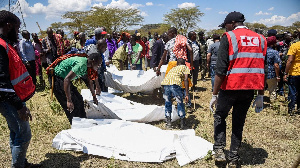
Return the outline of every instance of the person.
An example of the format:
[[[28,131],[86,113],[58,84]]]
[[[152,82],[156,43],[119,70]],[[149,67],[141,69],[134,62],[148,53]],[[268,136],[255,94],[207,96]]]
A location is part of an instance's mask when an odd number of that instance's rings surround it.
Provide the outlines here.
[[[122,46],[123,44],[128,43],[128,42],[130,38],[130,34],[125,32],[123,32],[117,42],[118,44],[118,48]]]
[[[204,32],[200,31],[198,34],[199,40],[200,49],[201,55],[200,64],[201,80],[205,80],[206,73],[207,71],[206,67],[206,63],[207,57],[206,59],[207,53],[206,54],[207,50],[207,46],[204,35]]]
[[[157,39],[155,43],[153,45],[152,52],[152,56],[150,62],[150,67],[154,69],[154,68],[158,67],[159,64],[162,56],[164,52],[164,48],[165,44],[168,40],[168,36],[166,32],[160,37],[162,38]],[[151,41],[154,41],[155,37],[154,35],[154,39]],[[164,63],[162,64],[165,64],[165,60]]]
[[[72,80],[82,77],[87,76],[88,82],[88,86],[92,94],[94,103],[98,104],[92,80],[95,81],[96,86],[97,90],[97,94],[100,94],[101,89],[95,76],[97,76],[97,71],[98,67],[102,64],[102,59],[101,55],[106,49],[106,41],[102,39],[97,41],[97,45],[90,45],[87,49],[87,54],[88,58],[86,57],[80,57],[76,56],[65,59],[58,63],[54,68],[54,88],[53,92],[64,111],[71,125],[72,125],[72,118],[77,117],[86,118],[86,114],[84,108],[84,104],[83,99],[81,95],[78,91],[76,87],[72,84]]]
[[[45,82],[43,78],[42,68],[42,64],[45,63],[45,59],[42,47],[42,43],[41,42],[38,38],[38,35],[35,33],[31,33],[33,41],[32,44],[34,48],[36,57],[37,57],[36,62],[37,68],[36,66],[37,71],[36,69],[38,75],[39,75],[40,84],[43,86],[45,86]]]
[[[31,134],[31,130],[29,122],[32,118],[30,111],[26,106],[25,101],[29,99],[34,94],[35,86],[22,61],[16,50],[14,49],[13,44],[18,42],[18,31],[20,27],[20,21],[18,17],[14,14],[8,11],[2,10],[0,13],[0,79],[0,112],[6,120],[10,133],[10,146],[12,158],[11,167],[21,168],[28,167],[41,167],[41,165],[29,163],[26,158],[27,149],[28,149],[32,135]],[[14,84],[14,79],[18,79],[23,78],[20,82]],[[24,83],[25,88],[19,85]],[[24,76],[21,74],[28,74]]]
[[[193,85],[192,90],[197,90],[194,88],[196,88],[198,76],[199,70],[199,68],[200,64],[199,66],[200,54],[200,46],[196,40],[197,36],[196,38],[196,33],[193,31],[192,31],[188,33],[189,43],[191,44],[193,51],[193,62],[194,70],[192,72]]]
[[[240,167],[238,151],[241,144],[243,129],[248,109],[254,96],[254,90],[258,90],[258,94],[253,104],[255,107],[255,111],[259,113],[263,109],[264,79],[264,61],[267,49],[267,45],[265,37],[252,31],[242,24],[245,20],[243,13],[234,11],[229,13],[226,17],[224,21],[220,26],[226,28],[226,32],[221,39],[216,66],[216,72],[213,93],[210,105],[211,110],[213,111],[213,106],[216,105],[216,109],[214,112],[214,144],[213,148],[215,153],[215,164],[219,167],[223,167],[227,164],[224,152],[224,149],[226,145],[226,119],[231,108],[233,108],[232,113],[232,127],[231,144],[228,159],[228,167]]]
[[[73,48],[81,48],[79,47],[80,45],[79,32],[78,31],[74,31],[73,34],[73,38],[70,42],[70,47]]]
[[[117,49],[117,45],[115,40],[113,39],[111,34],[107,34],[107,38],[106,40],[107,46],[109,53],[109,60],[111,60],[114,54]]]
[[[267,53],[266,57],[267,63],[267,79],[266,81],[268,89],[270,96],[270,101],[273,102],[277,97],[276,90],[277,86],[277,82],[281,81],[280,80],[279,69],[279,65],[281,62],[279,54],[279,52],[275,50],[276,38],[275,36],[271,36],[267,38]]]
[[[185,65],[185,59],[181,58],[180,57],[177,61],[177,66],[173,67],[168,73],[163,80],[161,84],[163,86],[164,90],[164,94],[163,96],[165,100],[165,108],[166,126],[167,130],[172,128],[171,118],[172,108],[172,97],[173,95],[176,99],[178,116],[180,117],[180,128],[184,130],[186,126],[185,121],[185,108],[183,100],[184,95],[181,89],[182,87],[182,82],[184,79],[185,86],[188,86],[188,76],[190,72],[189,68]],[[187,102],[189,99],[188,95],[189,95],[188,91],[188,87],[186,87],[185,90],[185,101]]]
[[[28,71],[33,80],[34,84],[36,85],[37,80],[36,77],[36,66],[35,62],[36,58],[34,48],[31,41],[30,40],[30,34],[27,30],[23,30],[22,32],[22,36],[23,36],[22,40],[20,40],[19,45],[19,51],[22,58],[22,60]]]
[[[147,37],[143,36],[142,39],[143,43],[144,41],[145,47],[145,59],[144,57],[145,61],[145,66],[144,67],[146,71],[149,66],[150,68],[150,59],[151,59],[149,55],[149,49],[150,51],[149,47],[150,49],[149,44],[149,40],[148,42]]]
[[[114,66],[115,65],[119,71],[125,70],[126,61],[127,57],[127,54],[126,49],[127,45],[125,42],[125,44],[117,49],[112,58],[112,62]]]
[[[159,64],[156,70],[156,74],[158,75],[162,74],[160,72],[161,65],[162,66],[166,59],[167,54],[171,55],[168,61],[168,62],[175,61],[179,58],[183,58],[188,62],[190,63],[190,69],[193,69],[193,50],[187,41],[187,38],[181,35],[177,35],[177,30],[175,27],[171,27],[168,31],[168,33],[167,33],[170,40],[166,43],[164,50],[164,52],[162,56]],[[188,60],[187,53],[187,49],[190,55],[189,59]]]
[[[277,31],[275,29],[271,29],[267,31],[267,37],[276,36],[277,35]]]
[[[52,28],[47,28],[47,32],[46,30],[47,35],[42,41],[43,52],[44,51],[46,57],[47,67],[57,58],[58,58],[57,50],[57,46],[55,36],[53,32]]]
[[[107,49],[101,54],[102,58],[102,63],[99,67],[97,71],[98,75],[98,82],[102,91],[105,92],[109,91],[108,90],[108,87],[105,86],[105,78],[104,73],[106,70],[106,60],[104,54],[104,53],[108,51]],[[89,39],[87,39],[85,43],[85,47],[87,47],[93,44],[94,45],[96,45],[97,41],[104,38],[106,34],[106,33],[103,29],[103,27],[99,27],[101,28],[97,28],[94,30],[94,34],[93,38]]]
[[[70,51],[71,47],[70,46],[70,42],[65,36],[65,34],[63,30],[62,29],[58,29],[56,32],[56,33],[61,35],[64,46],[64,52],[67,53]]]
[[[149,51],[150,63],[149,64],[150,68],[153,68],[151,64],[153,64],[151,62],[153,54],[152,53],[153,48],[154,44],[158,39],[158,34],[156,31],[154,34],[154,38],[150,39],[152,40],[149,39]]]
[[[288,113],[293,116],[293,112],[295,108],[295,104],[297,104],[297,109],[298,107],[297,113],[299,113],[300,111],[300,97],[299,99],[300,91],[299,92],[300,84],[300,42],[295,42],[297,43],[292,44],[287,53],[288,57],[284,74],[284,81],[288,82],[289,89],[288,98],[289,102],[288,107]],[[298,36],[300,37],[299,33]]]
[[[136,43],[140,44],[142,46],[142,50],[141,54],[139,58],[141,63],[142,69],[145,70],[145,60],[146,50],[146,46],[144,42],[142,40],[141,35],[140,33],[136,33]]]
[[[219,49],[220,43],[220,36],[218,34],[214,34],[213,37],[214,44],[213,42],[213,44],[209,46],[209,48],[207,52],[207,69],[211,70],[210,71],[211,77],[212,90],[213,92],[214,85],[215,69],[214,71],[216,63],[218,55],[217,57],[217,54]]]
[[[142,63],[140,57],[142,56],[140,56],[143,49],[143,48],[140,44],[136,42],[137,40],[137,36],[133,34],[130,39],[130,43],[132,47],[132,51],[128,55],[128,59],[130,64],[130,68],[128,69],[135,70],[142,70]],[[126,51],[127,52],[129,52],[129,48],[127,44]]]

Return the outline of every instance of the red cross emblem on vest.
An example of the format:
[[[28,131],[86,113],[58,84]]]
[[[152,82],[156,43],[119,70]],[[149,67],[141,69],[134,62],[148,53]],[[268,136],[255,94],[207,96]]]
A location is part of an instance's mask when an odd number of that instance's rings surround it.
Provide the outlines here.
[[[241,38],[241,45],[244,46],[259,46],[259,41],[258,37],[244,36],[240,36]]]

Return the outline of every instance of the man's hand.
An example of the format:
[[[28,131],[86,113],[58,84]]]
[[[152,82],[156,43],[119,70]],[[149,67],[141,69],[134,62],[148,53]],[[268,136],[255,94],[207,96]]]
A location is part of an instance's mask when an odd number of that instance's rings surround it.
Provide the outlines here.
[[[212,98],[210,102],[210,109],[213,113],[214,112],[213,107],[214,105],[215,107],[217,103],[218,95],[212,95]]]
[[[157,68],[156,73],[157,76],[160,76],[161,74],[160,69]]]
[[[23,108],[17,111],[19,115],[19,117],[22,119],[20,120],[28,121],[28,120],[32,121],[32,117],[29,109],[25,106],[23,106]]]
[[[72,113],[74,109],[74,105],[72,101],[67,101],[67,108],[70,113]]]
[[[93,99],[94,104],[98,105],[98,101],[96,97],[96,94],[95,96],[94,94]]]
[[[185,102],[187,103],[189,101],[189,97],[187,96],[185,96]]]
[[[253,103],[252,107],[255,107],[255,111],[256,113],[260,113],[263,109],[263,95],[258,95],[255,99]]]
[[[283,78],[283,79],[286,83],[288,80],[287,75],[284,75]]]

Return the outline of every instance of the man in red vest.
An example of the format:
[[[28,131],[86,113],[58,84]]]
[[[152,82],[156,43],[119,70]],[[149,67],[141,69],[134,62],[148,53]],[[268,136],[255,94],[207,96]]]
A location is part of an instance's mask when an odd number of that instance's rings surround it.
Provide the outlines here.
[[[20,168],[27,167],[39,167],[42,165],[34,165],[27,162],[26,156],[26,152],[28,148],[30,142],[31,136],[31,131],[29,121],[32,117],[31,116],[30,111],[26,106],[24,102],[31,97],[34,93],[35,87],[32,81],[32,79],[27,71],[25,66],[22,61],[18,55],[16,50],[12,47],[14,43],[18,43],[18,30],[20,27],[20,21],[18,17],[11,12],[2,10],[0,13],[0,113],[3,115],[7,122],[8,127],[10,131],[10,145],[12,157],[12,163],[11,167],[16,167]]]
[[[225,158],[224,149],[226,145],[226,119],[231,108],[233,108],[232,113],[232,127],[231,144],[228,159],[228,167],[240,167],[238,151],[241,144],[243,128],[249,107],[254,97],[254,90],[258,90],[258,95],[253,104],[256,112],[260,112],[263,108],[264,80],[264,61],[267,49],[267,45],[265,37],[252,31],[242,24],[245,20],[243,13],[233,11],[227,15],[224,21],[220,26],[227,29],[221,40],[219,48],[215,74],[216,72],[212,99],[210,103],[211,110],[213,111],[213,106],[216,105],[216,109],[214,113],[214,138],[215,164],[220,167],[225,167],[227,163]]]

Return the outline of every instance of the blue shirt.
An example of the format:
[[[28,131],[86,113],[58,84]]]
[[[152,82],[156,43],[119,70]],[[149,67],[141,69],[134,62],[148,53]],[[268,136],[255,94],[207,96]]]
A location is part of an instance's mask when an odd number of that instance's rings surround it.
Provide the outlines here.
[[[95,38],[95,36],[94,36],[90,39],[86,40],[85,45],[86,46],[91,45],[89,44],[93,44],[96,45],[97,41]]]
[[[281,60],[280,59],[279,52],[269,47],[267,48],[267,52],[266,56],[268,69],[267,79],[271,79],[276,77],[275,68],[274,63],[276,63],[280,64]]]
[[[34,48],[31,41],[27,40],[23,38],[19,43],[19,48],[20,54],[22,58],[23,63],[24,62],[28,61],[32,61],[35,60],[35,53]]]

